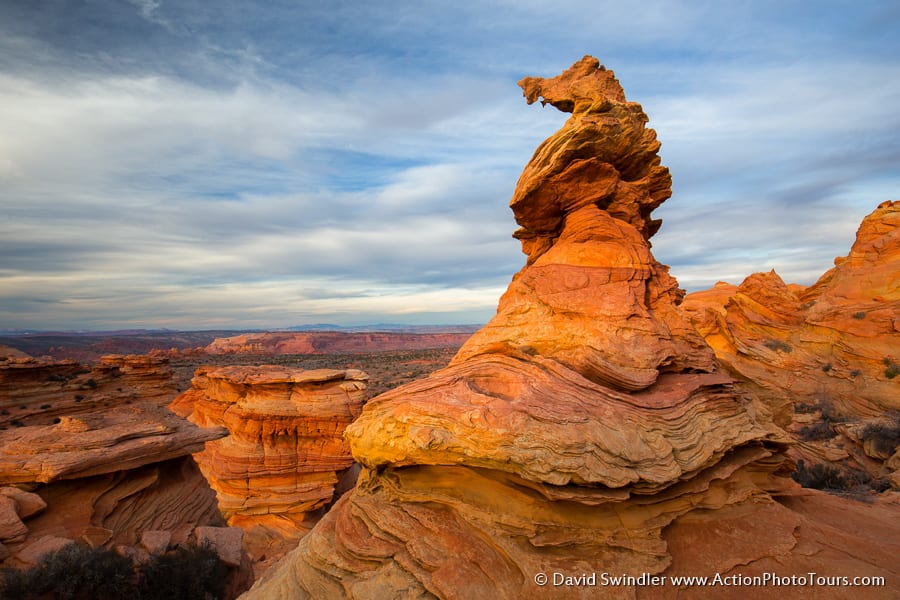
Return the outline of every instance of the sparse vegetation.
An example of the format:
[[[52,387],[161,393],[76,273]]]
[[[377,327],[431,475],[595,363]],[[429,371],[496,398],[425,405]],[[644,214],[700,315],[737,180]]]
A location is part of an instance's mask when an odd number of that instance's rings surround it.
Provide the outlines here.
[[[789,353],[792,351],[792,347],[788,344],[780,340],[774,339],[768,339],[763,345],[773,351],[780,351],[785,353]]]
[[[889,456],[895,452],[900,444],[900,411],[894,410],[888,413],[889,422],[871,423],[865,426],[860,433],[860,439],[864,442],[870,442],[875,451],[881,454]]]
[[[228,570],[226,566],[212,550],[201,546],[180,547],[173,552],[154,557],[142,568],[139,576],[140,600],[188,600],[223,597],[226,578]]]
[[[110,550],[92,549],[85,545],[71,544],[44,557],[37,566],[25,571],[5,571],[0,582],[0,594],[4,598],[36,599],[50,596],[58,600],[116,600],[134,595],[134,571],[131,561]]]
[[[862,370],[856,369],[849,371],[849,376],[852,378],[854,378],[860,375]]]
[[[849,467],[842,469],[830,464],[820,463],[807,467],[803,460],[798,460],[796,471],[792,474],[792,478],[804,487],[831,492],[866,492],[873,490],[880,492],[888,488],[890,483],[880,479],[874,479],[866,472]]]
[[[100,548],[92,549],[85,545],[73,544],[44,557],[38,565],[28,570],[3,569],[0,573],[0,599],[36,600],[50,597],[61,600],[119,600],[123,598],[138,600],[211,600],[223,597],[228,573],[227,567],[211,549],[195,546],[185,547],[152,558],[136,570],[131,560],[113,551]]]
[[[856,312],[851,315],[852,317],[853,318],[857,320],[861,320],[865,318],[866,314],[864,311],[858,311],[860,312]]]
[[[830,422],[824,420],[802,427],[798,432],[798,437],[803,441],[821,441],[834,438],[837,434],[831,426]]]
[[[884,361],[887,368],[885,369],[884,374],[886,378],[891,379],[895,378],[898,375],[900,375],[900,366],[887,358]]]
[[[827,373],[831,371],[832,369],[832,365],[830,364],[826,364],[821,367],[821,368],[823,372]]]
[[[51,408],[53,406],[50,404],[43,404],[40,406],[40,410],[46,410]]]

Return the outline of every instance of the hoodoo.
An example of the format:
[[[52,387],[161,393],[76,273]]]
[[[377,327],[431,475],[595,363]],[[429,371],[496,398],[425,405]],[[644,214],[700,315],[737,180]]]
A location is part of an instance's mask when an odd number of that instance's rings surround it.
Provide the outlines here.
[[[684,292],[651,253],[649,239],[661,225],[650,213],[670,196],[670,178],[657,153],[660,145],[640,105],[626,100],[618,80],[593,57],[585,57],[556,78],[524,78],[520,83],[530,104],[537,100],[573,114],[560,130],[540,145],[521,176],[511,202],[526,260],[500,301],[496,317],[465,344],[448,367],[372,399],[346,433],[353,455],[363,468],[356,488],[346,494],[286,558],[248,592],[247,598],[517,598],[640,597],[694,597],[695,590],[679,586],[587,585],[605,575],[754,575],[777,567],[788,573],[808,573],[815,556],[829,556],[848,574],[898,577],[897,543],[875,545],[874,538],[900,540],[896,507],[871,506],[881,512],[878,525],[855,524],[853,545],[810,519],[822,494],[803,491],[786,476],[790,468],[783,454],[786,435],[734,389],[731,378],[719,372],[713,352],[678,309]],[[764,587],[758,597],[783,597],[783,590]]]

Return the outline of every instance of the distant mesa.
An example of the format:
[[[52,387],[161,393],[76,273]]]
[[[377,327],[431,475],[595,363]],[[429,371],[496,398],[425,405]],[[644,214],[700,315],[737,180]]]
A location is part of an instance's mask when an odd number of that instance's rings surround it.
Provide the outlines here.
[[[526,262],[501,299],[496,316],[464,344],[448,367],[372,399],[346,433],[353,455],[363,468],[356,487],[341,499],[291,553],[247,593],[246,598],[300,597],[585,598],[598,594],[592,587],[539,587],[534,578],[538,573],[735,574],[842,572],[885,576],[893,582],[900,574],[895,558],[900,548],[900,509],[894,504],[862,505],[801,488],[787,476],[793,467],[784,454],[791,438],[720,370],[714,353],[679,307],[684,295],[666,268],[653,258],[648,240],[661,225],[650,213],[670,196],[670,176],[657,155],[659,144],[640,105],[627,100],[614,74],[588,55],[559,76],[548,79],[529,77],[520,82],[528,102],[541,101],[573,114],[562,128],[538,147],[519,180],[511,202]],[[611,597],[640,597],[641,591],[626,587],[604,591]],[[843,589],[817,589],[822,597],[844,597]],[[838,536],[831,534],[836,513],[845,527]],[[660,597],[675,597],[679,591],[669,587]]]
[[[402,350],[417,350],[452,347],[459,347],[471,336],[471,332],[462,331],[423,333],[375,332],[320,331],[322,332],[270,332],[248,333],[225,338],[218,338],[206,347],[205,351],[210,354],[260,354],[273,356],[289,354],[317,354],[362,353]]]

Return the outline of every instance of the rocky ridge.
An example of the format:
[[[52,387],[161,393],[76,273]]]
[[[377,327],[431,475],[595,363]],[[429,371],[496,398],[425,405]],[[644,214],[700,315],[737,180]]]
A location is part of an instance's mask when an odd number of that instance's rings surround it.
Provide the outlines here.
[[[211,354],[262,354],[274,356],[288,354],[314,354],[361,353],[396,350],[415,350],[450,347],[459,347],[470,337],[471,333],[406,333],[384,332],[345,332],[328,331],[324,332],[272,332],[250,333],[224,338],[218,338],[206,347],[205,351]]]
[[[786,476],[792,467],[783,455],[788,437],[718,369],[714,354],[677,307],[684,293],[650,251],[649,239],[660,225],[649,213],[670,195],[668,171],[659,164],[658,143],[639,104],[627,101],[614,75],[587,56],[553,79],[527,78],[520,82],[529,104],[539,99],[573,115],[561,129],[539,147],[520,178],[511,203],[527,262],[503,296],[494,319],[467,342],[447,368],[373,398],[346,432],[354,457],[363,467],[358,481],[284,560],[252,588],[245,597],[458,598],[595,597],[593,587],[541,586],[540,574],[665,574],[760,573],[774,566],[796,573],[817,555],[846,570],[898,577],[893,559],[900,537],[896,504],[877,505],[879,524],[863,521],[851,536],[834,537],[816,513],[830,497],[802,490]],[[643,588],[607,587],[609,597],[691,597],[695,590],[673,587]]]
[[[868,431],[900,429],[900,356],[900,202],[884,202],[863,220],[848,256],[835,259],[835,265],[810,287],[785,284],[775,271],[750,275],[738,286],[721,282],[711,289],[688,295],[682,307],[740,387],[755,398],[799,439],[791,455],[807,463],[842,463],[875,479],[884,479],[900,490],[900,455],[896,445],[874,443]]]

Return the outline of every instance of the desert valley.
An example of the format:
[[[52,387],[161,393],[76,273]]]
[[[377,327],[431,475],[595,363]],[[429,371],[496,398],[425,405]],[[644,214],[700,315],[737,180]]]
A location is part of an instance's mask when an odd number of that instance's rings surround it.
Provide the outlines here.
[[[528,77],[519,82],[527,102],[549,105],[572,116],[538,147],[520,176],[510,203],[526,262],[500,299],[496,314],[485,326],[403,331],[325,331],[132,333],[113,337],[6,335],[0,342],[0,598],[53,597],[61,561],[78,592],[66,597],[115,597],[124,590],[147,597],[300,598],[898,598],[900,589],[900,202],[875,198],[851,248],[811,286],[792,285],[773,270],[687,294],[651,251],[651,239],[663,224],[651,214],[672,196],[671,176],[658,155],[660,144],[640,104],[628,100],[614,73],[588,55],[554,78]],[[188,567],[208,588],[194,596],[159,584],[160,577],[191,579],[170,560],[198,548],[210,551],[213,568]],[[88,557],[108,554],[103,571]]]

